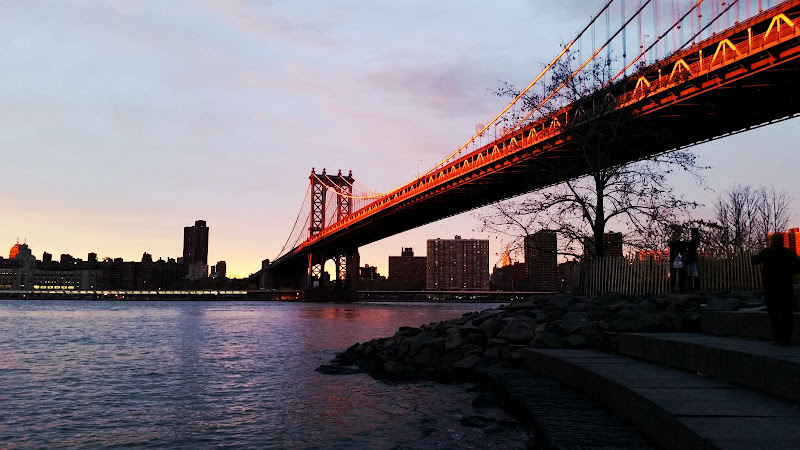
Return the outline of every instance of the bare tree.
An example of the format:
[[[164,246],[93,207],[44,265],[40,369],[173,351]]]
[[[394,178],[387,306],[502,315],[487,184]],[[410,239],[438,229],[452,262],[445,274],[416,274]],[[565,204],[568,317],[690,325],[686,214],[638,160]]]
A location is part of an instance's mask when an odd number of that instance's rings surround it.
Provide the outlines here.
[[[766,245],[768,233],[785,230],[792,217],[790,206],[792,197],[784,191],[779,191],[772,187],[754,188],[737,184],[731,187],[716,199],[714,222],[709,224],[711,231],[708,236],[708,243],[713,249],[729,252],[752,252]]]
[[[771,233],[786,230],[793,217],[791,207],[792,197],[784,190],[778,190],[774,187],[762,187],[755,192],[756,207],[756,219],[754,229],[758,241],[761,246],[768,246],[767,235]]]
[[[621,227],[626,245],[644,249],[663,249],[664,242],[651,231],[676,222],[681,215],[698,205],[679,197],[669,183],[668,175],[677,170],[687,173],[703,184],[695,154],[687,151],[677,151],[653,156],[631,164],[621,164],[618,147],[636,142],[642,145],[659,136],[637,135],[641,130],[630,126],[632,117],[637,113],[635,108],[617,109],[614,85],[608,86],[610,64],[599,62],[586,71],[575,74],[571,67],[572,55],[568,55],[555,68],[545,91],[545,97],[552,95],[556,100],[548,111],[540,111],[543,116],[569,104],[576,116],[562,128],[572,143],[570,152],[552,160],[551,173],[561,173],[567,180],[550,188],[497,204],[489,211],[479,215],[484,230],[500,234],[517,243],[527,234],[537,230],[556,231],[561,236],[560,253],[580,257],[587,246],[593,255],[605,256],[603,236],[609,226]],[[524,108],[537,108],[543,97],[531,95],[524,98]],[[502,96],[515,96],[520,93],[506,82],[496,93]],[[573,178],[576,168],[589,175]]]

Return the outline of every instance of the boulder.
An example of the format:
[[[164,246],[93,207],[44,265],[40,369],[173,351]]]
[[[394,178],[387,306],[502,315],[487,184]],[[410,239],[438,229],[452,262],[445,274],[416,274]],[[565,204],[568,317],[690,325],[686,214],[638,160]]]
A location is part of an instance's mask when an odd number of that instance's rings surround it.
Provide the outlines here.
[[[561,309],[566,309],[570,305],[571,301],[571,297],[567,295],[553,295],[546,301],[546,306],[552,306],[557,307]]]
[[[594,303],[582,302],[583,303],[578,303],[570,305],[566,308],[568,312],[582,312],[584,313],[592,311],[604,311],[603,307]]]
[[[705,309],[711,311],[733,311],[739,309],[744,303],[739,298],[733,297],[709,297]]]
[[[588,324],[585,314],[581,312],[568,312],[562,316],[557,323],[567,334],[574,334],[580,331],[584,327]]]
[[[514,312],[526,310],[534,310],[538,308],[535,302],[530,300],[525,301],[516,301],[512,303],[505,307],[505,310],[512,313]]]
[[[425,368],[432,368],[437,366],[441,364],[441,357],[429,347],[425,347],[413,358],[413,364],[420,367]]]
[[[361,373],[365,372],[361,368],[349,366],[344,366],[337,364],[324,364],[315,369],[315,370],[321,373],[331,375],[347,375]]]
[[[397,361],[388,361],[383,364],[383,371],[386,376],[393,379],[411,379],[417,377],[417,372],[413,366]]]
[[[562,338],[552,333],[546,332],[540,334],[533,338],[531,342],[531,347],[542,348],[561,348],[565,347],[566,341]]]
[[[546,306],[541,309],[546,315],[546,321],[554,321],[561,317],[564,311],[564,309],[560,307],[556,306]]]
[[[505,339],[511,342],[518,343],[528,342],[534,337],[534,327],[529,318],[515,317],[512,321],[507,324],[497,335],[498,338]]]
[[[465,370],[474,368],[481,364],[482,360],[481,356],[477,355],[470,355],[458,361],[452,365],[453,369],[461,369]]]
[[[461,335],[459,327],[455,327],[448,329],[447,334],[445,340],[445,351],[448,352],[458,348],[462,346],[465,342]]]
[[[566,341],[568,347],[577,348],[585,348],[588,344],[588,340],[586,336],[582,334],[573,334],[568,336],[563,339]]]
[[[496,337],[499,332],[504,326],[501,320],[496,317],[492,317],[482,322],[479,327],[483,332],[484,336],[490,339]]]
[[[651,332],[669,331],[664,325],[659,315],[651,313],[646,313],[648,314],[637,315],[630,317],[625,317],[618,319],[612,323],[613,329],[617,331]]]

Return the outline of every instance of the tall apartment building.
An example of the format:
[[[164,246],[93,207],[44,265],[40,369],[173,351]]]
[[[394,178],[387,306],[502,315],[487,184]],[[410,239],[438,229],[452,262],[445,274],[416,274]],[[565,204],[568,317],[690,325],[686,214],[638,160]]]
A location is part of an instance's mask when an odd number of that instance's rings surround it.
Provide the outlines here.
[[[531,235],[527,235],[524,240],[524,246],[526,278],[527,284],[530,289],[537,292],[557,292],[560,288],[560,283],[558,275],[557,252],[557,233],[549,231],[541,231]]]
[[[390,289],[399,290],[421,290],[426,288],[426,264],[427,258],[423,256],[414,256],[413,248],[403,248],[401,251],[401,256],[389,256],[389,273],[388,284]]]
[[[791,228],[786,231],[782,232],[784,240],[784,247],[788,248],[794,252],[800,257],[800,228]],[[768,243],[769,241],[773,233],[769,233],[768,238]]]
[[[483,290],[489,288],[489,240],[463,239],[459,236],[455,236],[455,239],[432,239],[427,241],[426,280],[426,288],[434,290],[449,289]]]
[[[204,220],[197,220],[194,226],[184,227],[184,234],[183,259],[184,270],[186,273],[186,278],[192,280],[208,277],[208,262],[207,264],[209,230]]]

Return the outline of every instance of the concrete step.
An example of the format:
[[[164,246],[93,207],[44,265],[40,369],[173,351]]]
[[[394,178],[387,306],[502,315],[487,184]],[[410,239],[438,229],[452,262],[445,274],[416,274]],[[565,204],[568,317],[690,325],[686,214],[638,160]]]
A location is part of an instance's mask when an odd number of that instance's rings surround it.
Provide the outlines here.
[[[723,448],[739,449],[766,448],[796,448],[800,439],[800,409],[796,404],[716,379],[619,355],[576,349],[524,349],[524,366],[532,372],[549,377],[580,391],[604,405],[617,415],[635,426],[662,448],[700,449]]]
[[[688,333],[627,333],[619,335],[619,354],[646,360],[659,364],[700,373],[706,376],[724,379],[753,389],[782,397],[800,403],[800,346],[783,347],[770,345],[766,342],[752,339]]]
[[[772,340],[772,335],[768,316],[766,311],[743,311],[704,311],[702,314],[702,330],[704,333],[728,336],[734,336]],[[797,343],[800,342],[800,312],[794,312],[794,323],[793,342]]]

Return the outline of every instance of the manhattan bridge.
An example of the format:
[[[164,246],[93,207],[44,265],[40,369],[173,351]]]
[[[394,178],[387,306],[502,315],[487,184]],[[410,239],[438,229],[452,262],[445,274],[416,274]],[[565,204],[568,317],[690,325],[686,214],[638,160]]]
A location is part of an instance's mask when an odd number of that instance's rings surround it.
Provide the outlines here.
[[[800,113],[800,0],[612,0],[605,2],[589,21],[518,95],[463,144],[451,150],[443,149],[441,162],[409,182],[388,192],[374,192],[359,183],[352,173],[311,170],[305,202],[280,255],[263,271],[262,280],[266,289],[304,289],[319,286],[325,262],[333,260],[336,268],[332,281],[339,289],[354,290],[359,268],[358,247],[410,229],[521,194],[532,192],[589,173],[589,168],[573,155],[581,151],[580,138],[591,132],[599,139],[611,139],[603,127],[613,126],[612,117],[626,117],[625,136],[615,136],[608,164],[621,165],[792,118]]]

